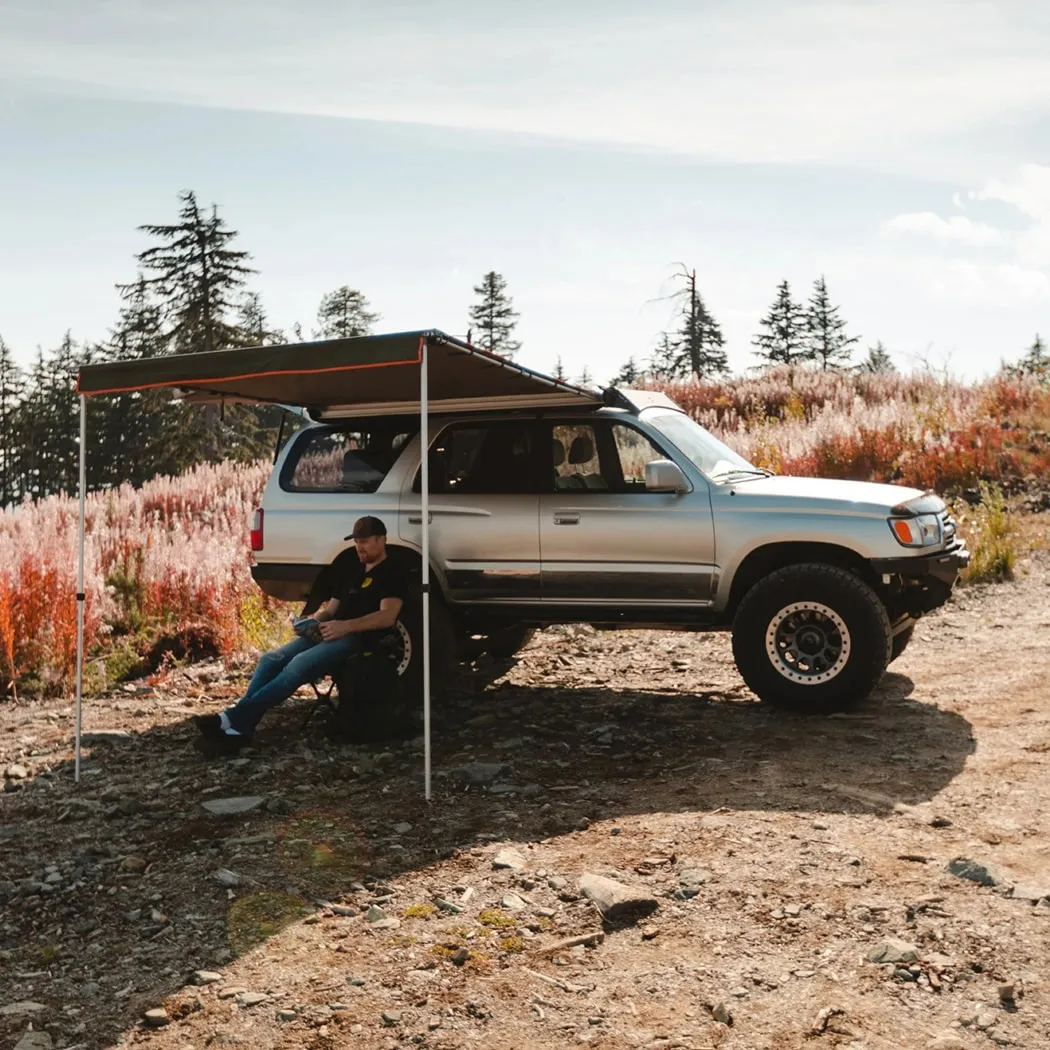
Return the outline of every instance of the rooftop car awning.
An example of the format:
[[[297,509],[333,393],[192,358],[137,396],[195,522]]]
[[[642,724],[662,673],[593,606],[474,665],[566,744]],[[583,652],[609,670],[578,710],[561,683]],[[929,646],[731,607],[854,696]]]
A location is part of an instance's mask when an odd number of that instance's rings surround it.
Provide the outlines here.
[[[428,448],[428,418],[431,413],[498,408],[561,406],[593,407],[601,403],[600,395],[538,373],[435,331],[417,332],[171,356],[84,366],[77,381],[80,398],[79,546],[77,580],[77,664],[75,750],[75,780],[80,781],[85,609],[85,575],[87,396],[167,388],[188,400],[263,403],[304,407],[314,419],[418,412],[421,447]],[[423,455],[420,499],[423,630],[422,639],[425,798],[431,799],[430,638],[430,570],[429,457]]]
[[[167,356],[84,366],[79,371],[78,393],[85,395],[110,394],[167,387],[190,401],[230,401],[304,406],[315,419],[419,411],[420,401],[419,369],[424,339],[428,349],[429,411],[435,413],[496,408],[599,405],[601,395],[543,375],[437,331],[415,332]]]

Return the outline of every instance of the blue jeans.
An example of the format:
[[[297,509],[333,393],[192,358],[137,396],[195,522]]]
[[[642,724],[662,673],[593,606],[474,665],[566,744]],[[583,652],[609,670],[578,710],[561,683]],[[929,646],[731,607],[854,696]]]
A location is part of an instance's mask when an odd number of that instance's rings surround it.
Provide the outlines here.
[[[316,643],[307,638],[300,637],[261,657],[244,696],[225,712],[233,729],[250,736],[265,713],[292,695],[301,686],[336,671],[351,654],[364,649],[364,637],[360,634],[351,634],[335,640]]]

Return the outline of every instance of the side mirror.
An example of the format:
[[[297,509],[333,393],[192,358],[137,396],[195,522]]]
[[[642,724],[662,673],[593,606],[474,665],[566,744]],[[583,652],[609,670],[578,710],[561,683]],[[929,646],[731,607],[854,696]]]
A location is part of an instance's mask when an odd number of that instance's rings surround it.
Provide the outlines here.
[[[652,492],[663,492],[684,493],[690,491],[690,486],[687,479],[679,466],[671,460],[661,459],[649,462],[645,469],[645,478],[646,490]]]

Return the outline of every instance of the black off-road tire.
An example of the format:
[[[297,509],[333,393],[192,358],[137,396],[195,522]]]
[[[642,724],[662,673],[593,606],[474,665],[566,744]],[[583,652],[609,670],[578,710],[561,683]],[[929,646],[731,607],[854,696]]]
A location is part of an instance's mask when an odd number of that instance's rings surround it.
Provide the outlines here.
[[[417,598],[406,603],[399,618],[399,629],[407,638],[407,660],[399,666],[402,695],[410,710],[422,711],[423,669],[422,651],[423,647],[423,628],[422,601]],[[431,692],[433,697],[439,693],[451,675],[454,668],[456,656],[456,639],[449,613],[443,601],[433,594],[430,599],[430,644]]]
[[[890,663],[894,662],[905,650],[913,637],[914,631],[914,625],[908,627],[892,638]]]
[[[764,702],[800,713],[824,714],[844,710],[867,698],[883,676],[891,655],[891,629],[887,611],[875,591],[859,577],[839,567],[815,562],[784,567],[756,583],[740,602],[733,624],[732,641],[736,665],[749,688]]]

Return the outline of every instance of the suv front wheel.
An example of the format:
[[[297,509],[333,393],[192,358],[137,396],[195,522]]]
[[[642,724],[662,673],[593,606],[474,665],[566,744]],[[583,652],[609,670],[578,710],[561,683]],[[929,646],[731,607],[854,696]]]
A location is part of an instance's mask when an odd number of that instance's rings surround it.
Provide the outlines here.
[[[882,677],[891,656],[891,627],[885,607],[873,589],[851,572],[834,566],[816,563],[795,565],[779,569],[755,584],[740,603],[733,623],[733,649],[736,665],[749,688],[763,701],[802,713],[826,713],[843,709],[868,697]]]

